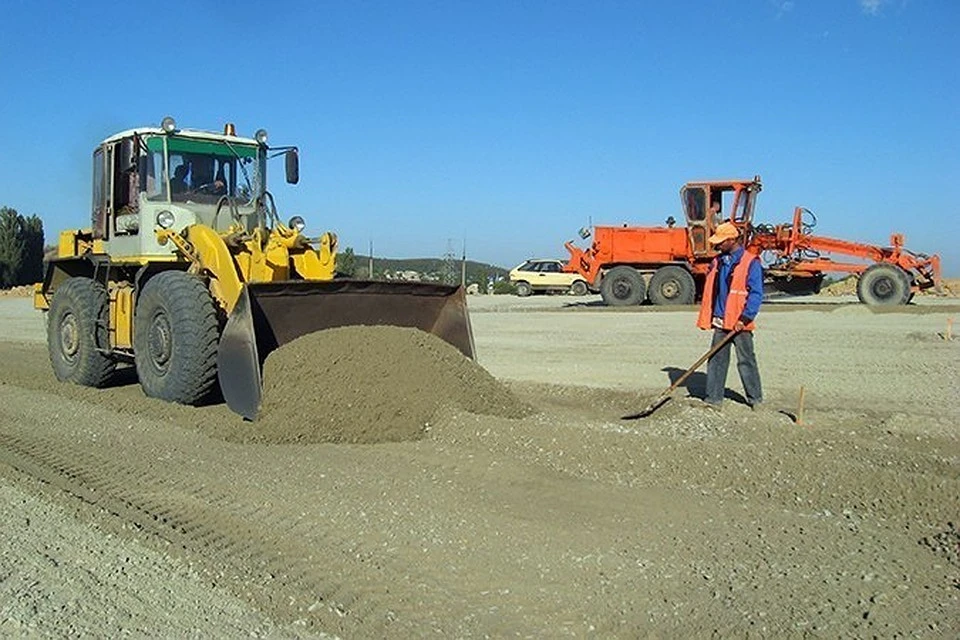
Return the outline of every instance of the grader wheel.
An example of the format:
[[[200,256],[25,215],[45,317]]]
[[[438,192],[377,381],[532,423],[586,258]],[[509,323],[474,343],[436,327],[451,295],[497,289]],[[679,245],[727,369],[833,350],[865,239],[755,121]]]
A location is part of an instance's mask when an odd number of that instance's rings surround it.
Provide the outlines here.
[[[627,306],[641,304],[646,297],[646,289],[644,279],[640,272],[630,266],[618,266],[609,270],[603,277],[600,285],[601,295],[604,303],[610,306]]]
[[[682,267],[674,265],[660,267],[651,277],[648,295],[652,303],[656,305],[687,305],[695,303],[696,286],[692,275]]]
[[[911,283],[910,276],[899,267],[893,264],[879,263],[871,266],[862,273],[857,284],[857,294],[860,301],[865,304],[883,306],[906,305],[911,296]]]

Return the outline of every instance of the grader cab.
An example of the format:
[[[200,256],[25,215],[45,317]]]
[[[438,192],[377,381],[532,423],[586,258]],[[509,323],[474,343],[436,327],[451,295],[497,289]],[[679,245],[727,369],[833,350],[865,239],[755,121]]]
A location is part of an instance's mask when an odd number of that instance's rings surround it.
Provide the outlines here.
[[[475,350],[463,292],[459,287],[416,283],[389,283],[336,278],[337,236],[329,231],[307,239],[304,220],[297,215],[282,223],[266,180],[269,158],[283,156],[286,181],[295,185],[299,179],[299,156],[296,147],[269,147],[264,129],[249,138],[239,137],[230,123],[219,133],[179,129],[172,118],[164,118],[160,128],[145,127],[122,132],[106,139],[94,150],[92,225],[87,229],[62,231],[57,256],[48,262],[43,281],[35,289],[35,306],[48,313],[48,346],[53,370],[59,380],[90,386],[104,386],[118,366],[133,364],[146,395],[184,404],[202,403],[219,386],[229,407],[246,418],[255,419],[260,402],[262,365],[269,352],[309,332],[345,325],[396,325],[417,328],[441,337],[472,359]]]

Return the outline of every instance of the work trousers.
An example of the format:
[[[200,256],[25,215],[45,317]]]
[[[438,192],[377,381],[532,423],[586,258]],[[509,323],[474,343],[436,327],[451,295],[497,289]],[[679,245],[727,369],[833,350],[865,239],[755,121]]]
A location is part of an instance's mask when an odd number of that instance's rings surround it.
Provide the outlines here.
[[[736,350],[737,358],[737,366],[748,404],[752,406],[762,403],[762,392],[760,375],[755,355],[752,331],[742,331],[730,341]],[[731,343],[727,343],[708,360],[707,375],[706,402],[718,405],[722,403],[730,359]],[[715,329],[712,340],[711,347],[715,345],[724,339],[729,332],[722,329]]]

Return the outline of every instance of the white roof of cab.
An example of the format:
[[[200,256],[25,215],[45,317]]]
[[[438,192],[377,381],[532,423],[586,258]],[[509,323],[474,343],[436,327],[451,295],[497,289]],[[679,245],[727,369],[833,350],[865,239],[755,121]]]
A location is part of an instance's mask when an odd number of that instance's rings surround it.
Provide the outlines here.
[[[221,133],[207,131],[188,129],[179,129],[175,131],[175,135],[185,137],[190,137],[207,140],[224,141],[236,144],[258,145],[257,141],[251,138],[225,135]],[[113,142],[137,134],[143,135],[148,134],[153,134],[164,135],[165,133],[160,127],[140,127],[138,128],[126,130],[115,134],[103,140],[101,144]]]

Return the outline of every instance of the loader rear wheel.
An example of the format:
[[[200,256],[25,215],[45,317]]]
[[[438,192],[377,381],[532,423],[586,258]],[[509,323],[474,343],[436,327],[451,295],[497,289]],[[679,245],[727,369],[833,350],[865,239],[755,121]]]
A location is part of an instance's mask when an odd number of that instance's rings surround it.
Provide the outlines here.
[[[116,362],[100,350],[108,348],[108,297],[103,286],[89,278],[74,277],[67,280],[56,289],[49,309],[47,329],[48,349],[53,370],[58,380],[93,387],[102,387],[107,383],[116,366]]]
[[[860,301],[864,304],[890,306],[907,304],[911,291],[909,276],[900,268],[893,264],[874,264],[862,273],[857,284],[857,294]]]
[[[165,271],[148,280],[139,296],[135,315],[134,338],[135,363],[140,382],[146,395],[183,404],[198,404],[210,394],[216,382],[216,360],[219,337],[219,325],[213,300],[204,282],[197,277],[178,271]]]
[[[651,277],[648,295],[652,303],[656,305],[686,305],[693,304],[695,299],[696,287],[693,277],[685,268],[674,265],[670,265],[659,268]]]
[[[600,284],[601,295],[604,303],[610,306],[625,306],[641,304],[646,296],[646,289],[643,277],[637,269],[627,266],[618,266],[609,270],[603,277]]]

